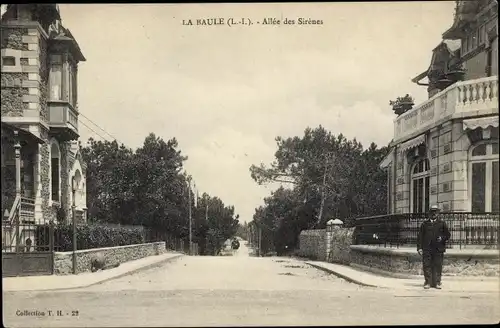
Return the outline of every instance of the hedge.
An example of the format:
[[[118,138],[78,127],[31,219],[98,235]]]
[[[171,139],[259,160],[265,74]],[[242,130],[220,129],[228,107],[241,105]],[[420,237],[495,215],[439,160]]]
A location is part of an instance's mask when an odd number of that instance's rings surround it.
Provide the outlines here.
[[[133,227],[97,225],[77,225],[77,250],[130,245],[145,243],[145,238],[142,226]],[[54,251],[72,251],[73,247],[72,243],[73,237],[73,229],[72,225],[56,225],[54,228]],[[48,246],[49,226],[38,226],[37,231],[39,245]]]

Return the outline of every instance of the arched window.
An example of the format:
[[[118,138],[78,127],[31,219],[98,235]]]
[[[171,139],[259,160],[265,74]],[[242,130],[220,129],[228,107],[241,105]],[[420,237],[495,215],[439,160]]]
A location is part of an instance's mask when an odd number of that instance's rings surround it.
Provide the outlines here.
[[[56,202],[60,202],[60,159],[61,155],[60,154],[60,150],[57,141],[53,140],[51,143],[51,182],[51,199]]]
[[[81,186],[82,176],[79,170],[77,169],[75,172],[74,177],[73,175],[75,186],[75,194],[74,192],[75,198],[75,205],[78,209],[80,207],[81,197]]]
[[[414,164],[411,173],[411,203],[412,213],[418,213],[427,212],[429,208],[430,181],[429,160],[427,159],[421,159]]]
[[[473,146],[470,151],[469,158],[469,198],[471,201],[471,211],[476,213],[495,212],[500,212],[499,201],[499,146],[498,142],[490,142],[486,143],[480,143]]]

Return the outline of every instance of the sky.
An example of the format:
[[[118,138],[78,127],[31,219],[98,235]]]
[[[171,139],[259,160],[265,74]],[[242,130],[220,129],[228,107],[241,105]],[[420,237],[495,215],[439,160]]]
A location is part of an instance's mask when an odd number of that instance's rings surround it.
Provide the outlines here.
[[[60,4],[63,25],[71,30],[88,61],[79,64],[79,102],[81,139],[83,143],[90,137],[117,141],[133,148],[139,147],[151,131],[165,140],[176,138],[184,155],[189,156],[184,168],[192,175],[198,190],[219,197],[228,205],[234,205],[241,221],[251,221],[255,210],[276,186],[260,186],[251,179],[249,168],[252,164],[271,163],[276,149],[275,136],[291,137],[303,135],[304,128],[322,125],[336,135],[342,133],[348,138],[355,138],[366,147],[372,142],[384,147],[392,139],[394,115],[388,101],[409,93],[420,103],[427,98],[426,88],[412,83],[410,79],[429,68],[432,49],[439,44],[443,32],[452,25],[455,1],[439,2],[416,2],[273,4]],[[230,17],[251,19],[253,26],[186,26],[182,21],[210,18],[223,18],[226,22]],[[269,25],[255,24],[265,18],[295,19],[300,17],[324,21],[322,25]]]

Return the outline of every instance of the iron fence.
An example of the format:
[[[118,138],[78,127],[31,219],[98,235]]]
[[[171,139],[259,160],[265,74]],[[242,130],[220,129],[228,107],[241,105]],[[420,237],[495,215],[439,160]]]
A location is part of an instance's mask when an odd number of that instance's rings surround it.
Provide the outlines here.
[[[186,254],[190,254],[189,239],[187,238],[183,238],[177,237],[172,235],[167,232],[163,232],[149,229],[145,229],[145,242],[149,243],[150,242],[155,242],[164,241],[166,245],[166,249],[171,251],[180,252]],[[193,255],[199,255],[199,245],[193,242],[192,247]]]
[[[393,247],[416,246],[418,233],[420,226],[427,216],[425,213],[408,213],[406,214],[391,214],[378,216],[359,218],[349,221],[351,226],[355,227],[353,243],[359,245],[377,245],[387,247]],[[485,213],[443,212],[438,214],[438,217],[445,221],[451,234],[451,238],[447,243],[447,248],[464,248],[472,245],[483,246],[486,248],[500,248],[499,240],[500,228],[500,213]]]
[[[54,250],[54,241],[53,236],[54,226],[47,224],[38,224],[29,222],[23,223],[17,223],[13,225],[4,223],[2,225],[2,252],[11,253],[48,252]]]

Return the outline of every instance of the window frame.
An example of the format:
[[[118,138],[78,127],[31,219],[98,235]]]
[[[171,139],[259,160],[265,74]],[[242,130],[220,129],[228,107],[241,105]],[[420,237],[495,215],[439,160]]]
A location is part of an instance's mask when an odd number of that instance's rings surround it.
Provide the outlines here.
[[[2,56],[2,65],[0,66],[4,67],[2,66],[11,67],[15,67],[16,65],[16,57],[14,56]],[[13,64],[11,65],[6,65],[6,60],[13,60]]]
[[[478,163],[485,163],[485,192],[484,209],[484,213],[491,213],[492,209],[492,205],[493,167],[493,163],[499,161],[499,157],[498,154],[493,154],[493,144],[498,144],[498,141],[486,140],[488,141],[481,141],[473,144],[470,148],[468,152],[468,177],[467,181],[468,185],[468,208],[469,212],[472,212],[472,201],[473,189],[472,176],[473,164]],[[486,145],[486,155],[473,156],[472,153],[474,149],[482,145]]]
[[[49,68],[49,99],[52,101],[64,101],[64,75],[65,73],[63,56],[59,54],[55,54],[51,55],[49,63],[50,67]],[[54,76],[55,72],[54,68],[59,68],[59,75],[60,73],[59,82],[59,86],[58,97],[54,97],[53,86],[54,88]]]
[[[415,182],[419,180],[423,180],[423,187],[422,204],[423,212],[420,213],[425,213],[430,206],[430,180],[431,175],[430,160],[426,157],[417,159],[412,165],[410,172],[410,213],[419,213],[414,211],[414,186]],[[423,171],[416,173],[414,173],[415,168],[423,161]],[[426,179],[430,179],[427,187],[426,186]],[[427,204],[425,201],[426,197],[428,200]]]
[[[56,139],[51,139],[51,140],[49,144],[49,205],[56,204],[61,204],[61,198],[62,194],[61,189],[62,184],[61,177],[61,149],[59,143]],[[52,167],[52,159],[55,157],[52,157],[53,153],[52,151],[52,147],[54,144],[57,148],[58,152],[58,188],[58,199],[54,201],[52,194],[53,194],[52,183]]]

